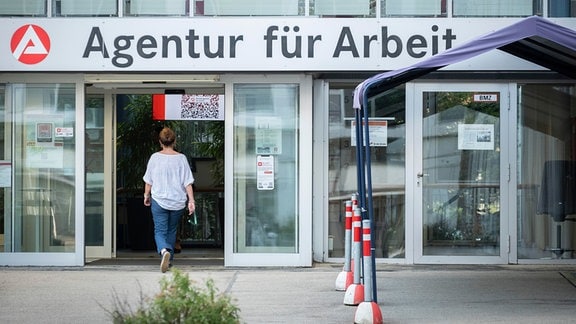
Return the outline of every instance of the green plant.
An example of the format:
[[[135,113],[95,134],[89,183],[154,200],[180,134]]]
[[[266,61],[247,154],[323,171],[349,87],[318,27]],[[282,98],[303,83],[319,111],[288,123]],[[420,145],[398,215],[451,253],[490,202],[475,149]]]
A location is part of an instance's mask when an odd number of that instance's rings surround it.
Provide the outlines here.
[[[158,133],[164,126],[172,128],[178,134],[178,123],[174,121],[156,121],[152,119],[152,97],[149,95],[127,95],[129,102],[124,107],[124,120],[119,121],[117,135],[118,157],[118,174],[122,176],[121,182],[125,190],[130,191],[137,190],[139,193],[143,188],[144,184],[142,178],[144,174],[148,160],[151,154],[159,150]]]
[[[210,138],[206,141],[199,141],[197,145],[200,155],[215,158],[215,162],[212,167],[211,171],[214,178],[214,183],[216,186],[220,186],[224,184],[224,134],[225,130],[223,121],[211,121],[206,123],[204,131]]]
[[[127,302],[115,295],[114,301],[115,309],[109,313],[114,323],[152,323],[215,324],[240,323],[239,309],[233,302],[230,296],[218,293],[212,279],[205,281],[206,287],[202,289],[194,286],[188,276],[177,270],[173,270],[172,277],[164,277],[160,280],[161,290],[153,299],[147,299],[141,295],[139,308],[132,312]]]
[[[151,154],[159,150],[158,133],[164,127],[170,127],[175,131],[177,138],[175,148],[190,157],[199,158],[214,158],[215,162],[211,171],[214,179],[214,184],[218,186],[222,185],[224,180],[224,123],[220,121],[189,121],[171,120],[157,121],[152,119],[152,95],[127,95],[128,103],[123,108],[123,119],[118,122],[117,142],[118,150],[118,174],[122,177],[118,180],[126,191],[141,191],[143,187],[143,177],[148,160]]]

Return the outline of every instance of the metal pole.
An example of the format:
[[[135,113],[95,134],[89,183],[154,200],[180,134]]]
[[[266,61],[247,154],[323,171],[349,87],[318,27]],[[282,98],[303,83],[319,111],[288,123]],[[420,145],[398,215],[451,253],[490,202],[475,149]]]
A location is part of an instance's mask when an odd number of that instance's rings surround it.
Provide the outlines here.
[[[371,155],[369,133],[369,124],[368,101],[365,95],[363,101],[363,106],[365,122],[364,129],[365,127],[365,147],[366,163],[365,167],[366,173],[366,177],[367,185],[366,183],[368,205],[367,210],[369,216],[368,218],[370,222],[369,224],[371,233],[374,233],[373,207],[371,167]],[[375,264],[375,244],[372,238],[370,246],[371,250],[372,270],[372,276],[373,299],[377,303],[376,269]]]

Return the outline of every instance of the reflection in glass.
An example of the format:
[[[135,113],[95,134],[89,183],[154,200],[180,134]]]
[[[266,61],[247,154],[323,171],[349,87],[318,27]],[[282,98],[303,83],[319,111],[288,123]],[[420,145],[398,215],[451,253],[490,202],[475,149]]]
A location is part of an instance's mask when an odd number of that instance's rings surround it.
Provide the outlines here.
[[[74,213],[75,181],[75,88],[74,84],[14,84],[12,106],[14,118],[14,153],[13,162],[14,181],[13,185],[14,195],[13,233],[14,239],[13,252],[73,252],[75,239],[75,217]]]
[[[576,160],[576,143],[574,135],[576,131],[576,123],[574,115],[574,106],[576,91],[575,85],[538,84],[519,85],[518,130],[519,145],[518,150],[518,188],[517,195],[518,259],[574,258],[574,251],[576,247],[576,222],[569,220],[574,219],[573,210],[574,205],[573,166]],[[560,165],[573,167],[555,167]],[[555,216],[559,211],[562,215]]]
[[[104,246],[104,210],[103,206],[104,200],[104,95],[88,95],[86,98],[85,121],[86,125],[85,144],[85,242],[86,246]]]
[[[473,1],[469,0],[453,0],[453,16],[456,17],[525,17],[533,15],[535,7],[534,5],[535,1],[533,0],[477,0]]]
[[[573,0],[548,0],[548,17],[576,17],[576,7]]]
[[[175,16],[184,16],[188,14],[188,9],[187,5],[188,1],[184,0],[161,1],[153,0],[125,0],[124,9],[126,15],[143,15],[150,16],[154,15]]]
[[[388,91],[370,99],[370,116],[387,119],[387,146],[371,147],[374,226],[375,253],[377,258],[403,258],[405,251],[405,99],[405,90],[402,86]],[[358,191],[357,178],[356,147],[351,144],[351,123],[354,118],[354,111],[352,104],[354,85],[332,83],[330,87],[329,118],[329,236],[332,243],[329,257],[344,257],[345,211],[345,202]]]
[[[46,16],[46,0],[20,0],[16,1],[0,1],[0,15],[7,16]]]
[[[423,207],[423,255],[499,255],[500,233],[500,143],[499,94],[487,94],[491,100],[479,99],[482,94],[463,92],[423,92],[423,171],[422,175]]]
[[[297,197],[298,177],[298,131],[299,89],[297,84],[235,84],[234,89],[234,172],[234,251],[242,253],[264,252],[271,253],[298,253],[298,201]]]
[[[6,128],[7,117],[5,106],[5,93],[6,89],[4,84],[0,84],[0,172],[1,176],[0,191],[0,252],[9,252],[11,249],[11,230],[11,220],[10,216],[11,212],[11,204],[10,200],[11,196],[11,166],[10,159],[11,155],[10,146],[6,144],[10,143],[10,138],[6,138],[5,130]]]
[[[392,16],[403,16],[410,17],[421,16],[442,17],[446,17],[446,0],[381,0],[381,17]]]
[[[54,16],[117,16],[117,8],[118,0],[92,0],[88,1],[68,0],[53,0],[53,6]]]
[[[299,12],[299,0],[277,0],[273,1],[265,0],[245,0],[241,1],[235,0],[205,0],[201,2],[201,6],[198,5],[200,1],[196,1],[196,6],[197,14],[201,14],[211,16],[296,16]]]
[[[328,16],[367,16],[374,12],[374,6],[376,4],[369,0],[350,0],[346,1],[332,0],[314,0],[311,4],[311,15]]]

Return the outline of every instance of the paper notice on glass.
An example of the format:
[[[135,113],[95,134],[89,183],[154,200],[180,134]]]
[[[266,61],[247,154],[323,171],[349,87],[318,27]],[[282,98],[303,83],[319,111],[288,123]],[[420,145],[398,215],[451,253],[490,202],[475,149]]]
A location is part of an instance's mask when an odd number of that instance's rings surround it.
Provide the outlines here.
[[[46,146],[51,146],[54,141],[53,136],[53,124],[48,122],[38,122],[40,123],[36,123],[36,141],[38,144],[43,143],[50,143]]]
[[[8,188],[11,187],[11,163],[8,161],[0,161],[0,187],[4,188]]]
[[[72,127],[56,127],[55,130],[55,137],[73,137],[74,133],[74,128]]]
[[[25,138],[26,142],[24,160],[25,166],[31,168],[62,168],[64,164],[64,153],[63,138],[55,136],[54,125],[50,120],[60,120],[62,117],[58,115],[37,115],[31,114],[25,116]]]
[[[369,128],[369,138],[371,147],[383,147],[387,146],[387,134],[388,120],[369,120],[368,124]],[[356,122],[352,120],[351,125],[351,145],[356,147]],[[365,120],[362,121],[363,126],[365,126]]]
[[[270,155],[268,156],[263,156],[259,155],[257,158],[257,190],[274,190],[274,157]]]
[[[256,154],[261,154],[265,155],[272,154],[282,154],[282,122],[280,118],[276,117],[255,117],[255,128]]]
[[[494,124],[458,124],[458,150],[494,150],[494,139],[495,135],[494,130]]]

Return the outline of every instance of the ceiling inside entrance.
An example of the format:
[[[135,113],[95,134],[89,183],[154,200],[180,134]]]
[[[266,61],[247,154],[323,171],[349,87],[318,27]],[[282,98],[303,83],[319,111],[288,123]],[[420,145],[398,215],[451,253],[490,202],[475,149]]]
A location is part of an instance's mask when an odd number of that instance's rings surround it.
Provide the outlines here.
[[[219,75],[211,74],[198,74],[193,75],[187,74],[177,75],[161,75],[139,74],[88,74],[83,78],[88,92],[92,91],[97,92],[104,90],[115,90],[124,92],[129,89],[131,93],[137,90],[142,90],[139,92],[148,92],[152,89],[156,91],[159,89],[184,90],[187,92],[196,92],[200,89],[213,89],[224,88],[223,84],[219,83],[220,80]]]

